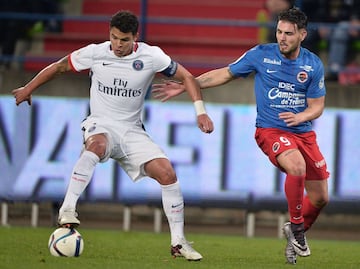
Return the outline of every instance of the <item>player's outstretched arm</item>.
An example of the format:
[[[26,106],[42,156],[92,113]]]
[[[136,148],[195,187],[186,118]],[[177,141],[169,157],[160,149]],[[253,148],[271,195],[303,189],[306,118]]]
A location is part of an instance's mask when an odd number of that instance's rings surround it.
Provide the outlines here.
[[[229,67],[222,67],[224,68],[215,69],[211,70],[196,77],[196,79],[201,89],[205,89],[220,86],[225,84],[229,82],[234,79],[234,78],[230,71]]]
[[[215,69],[207,72],[197,77],[196,80],[200,88],[200,89],[204,89],[218,86],[223,85],[230,81],[234,79],[234,78],[230,72],[228,67],[223,67],[225,68]],[[186,87],[183,83],[172,80],[163,80],[163,83],[153,84],[152,91],[154,98],[158,99],[164,102],[186,91]]]
[[[183,84],[180,82],[172,80],[163,80],[163,83],[153,84],[152,87],[152,93],[154,97],[155,98],[160,100],[164,102],[172,98],[185,92],[185,88]]]
[[[27,101],[30,106],[31,104],[31,95],[38,87],[54,78],[55,75],[63,73],[72,69],[68,61],[68,56],[67,56],[56,62],[49,65],[43,69],[29,82],[25,86],[12,90],[12,94],[14,95],[16,101],[16,105],[18,105],[25,101]]]
[[[182,82],[182,86],[180,85],[189,95],[194,104],[197,117],[197,123],[199,128],[202,132],[209,133],[213,131],[214,127],[212,121],[207,114],[202,98],[201,89],[200,91],[199,85],[193,75],[181,65],[179,63],[177,70],[174,76],[174,78]],[[181,92],[183,91],[181,88]],[[180,93],[180,88],[179,91]]]

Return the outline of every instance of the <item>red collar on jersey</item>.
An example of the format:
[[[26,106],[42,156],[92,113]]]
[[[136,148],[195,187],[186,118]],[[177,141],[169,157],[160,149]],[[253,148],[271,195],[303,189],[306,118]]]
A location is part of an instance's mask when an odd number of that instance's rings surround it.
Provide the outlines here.
[[[138,46],[139,46],[137,42],[135,42],[133,48],[133,52],[136,52],[138,48]]]

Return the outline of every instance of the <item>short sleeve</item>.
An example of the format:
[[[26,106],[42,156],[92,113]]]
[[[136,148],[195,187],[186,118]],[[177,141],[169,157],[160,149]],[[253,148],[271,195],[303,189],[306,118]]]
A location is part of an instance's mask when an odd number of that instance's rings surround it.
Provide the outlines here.
[[[95,44],[91,44],[87,46],[74,51],[70,54],[70,62],[71,66],[76,70],[74,71],[80,71],[88,69],[91,67],[94,61],[93,57],[94,53]]]
[[[156,46],[153,46],[152,49],[153,62],[153,66],[154,72],[161,72],[163,71],[170,66],[171,62],[171,58],[160,48]]]
[[[258,57],[258,52],[255,47],[249,50],[242,55],[235,61],[229,65],[230,72],[231,72],[234,77],[246,77],[253,72],[257,70],[256,69],[255,63],[257,62],[256,58]]]
[[[312,79],[310,84],[308,88],[307,97],[312,98],[318,98],[325,95],[326,94],[326,90],[324,80],[324,69],[323,65],[319,60],[317,63],[316,68],[314,68],[314,71]]]

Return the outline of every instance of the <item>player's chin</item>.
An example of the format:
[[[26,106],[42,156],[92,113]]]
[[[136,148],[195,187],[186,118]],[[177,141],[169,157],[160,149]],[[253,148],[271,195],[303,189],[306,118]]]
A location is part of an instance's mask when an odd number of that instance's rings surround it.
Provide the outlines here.
[[[280,49],[280,53],[285,57],[291,58],[290,57],[292,56],[293,52],[293,50],[289,49]]]
[[[287,46],[279,46],[280,52],[283,54],[288,54],[289,52],[289,50]]]
[[[114,54],[118,57],[122,57],[126,55],[126,53],[122,50],[114,50]]]

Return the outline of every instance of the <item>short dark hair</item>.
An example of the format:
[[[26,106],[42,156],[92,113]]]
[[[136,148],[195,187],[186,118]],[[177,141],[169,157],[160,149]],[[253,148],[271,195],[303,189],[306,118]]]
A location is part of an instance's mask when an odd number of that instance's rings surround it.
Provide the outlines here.
[[[110,28],[115,27],[119,30],[124,33],[130,33],[130,32],[134,35],[136,35],[138,31],[139,23],[137,16],[132,13],[131,11],[125,10],[121,10],[113,15],[110,21]]]
[[[298,27],[298,29],[306,29],[308,20],[306,14],[298,8],[297,7],[293,7],[293,8],[281,12],[278,16],[278,21],[282,20],[283,21],[288,21],[288,22],[296,24]]]
[[[287,1],[292,8],[295,4],[295,0],[287,0]]]

